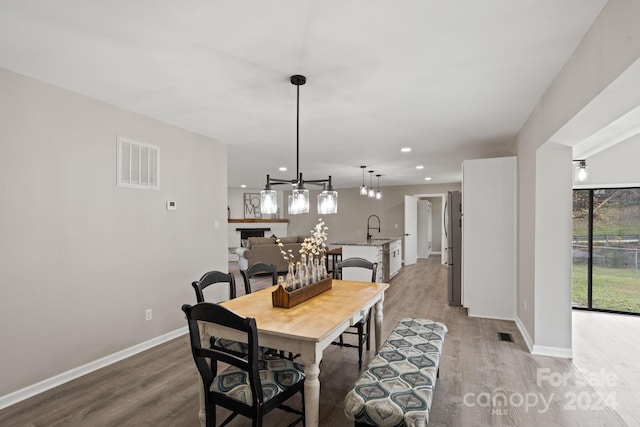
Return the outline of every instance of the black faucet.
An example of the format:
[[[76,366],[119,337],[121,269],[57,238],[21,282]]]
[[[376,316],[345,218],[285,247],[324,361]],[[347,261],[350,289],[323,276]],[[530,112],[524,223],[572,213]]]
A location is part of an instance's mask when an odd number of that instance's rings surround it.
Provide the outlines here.
[[[373,217],[377,218],[378,222],[377,230],[379,233],[381,232],[380,219],[377,215],[370,215],[367,220],[367,240],[371,240],[372,237],[370,233],[369,232],[370,230],[374,230],[377,228],[375,227],[371,227],[370,224],[370,219]]]

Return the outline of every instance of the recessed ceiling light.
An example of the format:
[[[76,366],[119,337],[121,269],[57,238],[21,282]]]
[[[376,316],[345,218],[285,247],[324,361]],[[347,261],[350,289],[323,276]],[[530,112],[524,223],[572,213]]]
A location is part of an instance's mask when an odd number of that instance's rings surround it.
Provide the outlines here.
[[[287,168],[285,167],[279,167],[279,171],[283,171],[281,172],[287,171]]]
[[[410,152],[413,150],[409,147],[403,147],[402,149],[401,147],[401,152]]]
[[[247,185],[243,184],[239,187],[244,188],[246,188],[246,186]]]
[[[429,177],[425,177],[424,179],[425,181],[429,181],[433,178]]]
[[[424,166],[423,165],[420,165],[416,166],[416,169],[420,169],[418,170],[424,169]]]

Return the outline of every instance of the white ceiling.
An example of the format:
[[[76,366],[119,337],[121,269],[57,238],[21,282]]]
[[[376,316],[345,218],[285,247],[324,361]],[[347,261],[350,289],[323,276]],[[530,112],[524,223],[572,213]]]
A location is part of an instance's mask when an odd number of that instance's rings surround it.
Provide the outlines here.
[[[115,0],[0,0],[0,67],[2,67],[210,137],[229,145],[229,187],[262,188],[267,172],[278,179],[295,177],[296,92],[288,77],[303,73],[308,81],[300,90],[300,170],[309,179],[332,177],[337,188],[359,186],[362,180],[360,164],[383,175],[381,185],[423,184],[426,176],[432,177],[431,183],[458,182],[461,178],[461,161],[467,159],[511,154],[513,138],[605,4],[606,0],[411,0],[235,1]],[[409,154],[399,152],[405,145],[414,148]],[[279,166],[288,166],[289,172],[278,172]]]

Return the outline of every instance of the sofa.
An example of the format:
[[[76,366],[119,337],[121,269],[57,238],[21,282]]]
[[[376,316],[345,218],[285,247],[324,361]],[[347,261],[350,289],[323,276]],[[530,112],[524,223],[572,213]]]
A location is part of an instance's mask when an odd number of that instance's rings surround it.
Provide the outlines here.
[[[241,247],[237,248],[236,253],[239,258],[239,268],[245,270],[256,263],[260,263],[273,264],[279,273],[286,273],[288,270],[288,261],[284,259],[275,237],[248,237],[246,247]],[[307,236],[290,236],[288,237],[281,237],[280,240],[283,245],[282,249],[289,254],[289,249],[294,256],[294,262],[300,261],[300,250],[302,243]]]

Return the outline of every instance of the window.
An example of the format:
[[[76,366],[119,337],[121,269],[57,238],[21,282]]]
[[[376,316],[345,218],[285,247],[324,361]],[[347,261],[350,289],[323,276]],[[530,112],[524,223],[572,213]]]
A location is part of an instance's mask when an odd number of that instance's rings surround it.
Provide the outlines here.
[[[574,190],[573,229],[573,283],[572,296],[574,307],[583,309],[640,314],[640,188],[608,188],[604,189]]]

